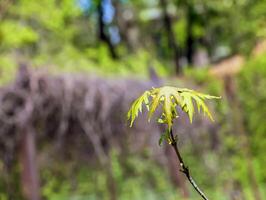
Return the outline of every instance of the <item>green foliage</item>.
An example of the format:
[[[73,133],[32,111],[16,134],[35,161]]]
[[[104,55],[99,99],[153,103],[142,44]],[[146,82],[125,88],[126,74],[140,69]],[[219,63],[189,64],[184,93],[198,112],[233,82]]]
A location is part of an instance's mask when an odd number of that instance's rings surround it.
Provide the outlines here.
[[[156,110],[161,104],[162,108],[162,112],[158,122],[167,124],[169,129],[171,129],[174,119],[179,117],[176,108],[178,106],[187,114],[192,124],[193,116],[195,112],[193,101],[194,100],[197,106],[198,112],[203,111],[203,114],[205,114],[213,121],[212,116],[208,108],[204,102],[204,100],[209,99],[217,99],[221,97],[212,96],[205,94],[199,93],[195,91],[184,88],[178,88],[169,86],[165,86],[160,88],[154,88],[148,91],[146,91],[138,98],[134,101],[128,113],[128,120],[130,120],[130,127],[132,125],[139,112],[141,113],[143,104],[146,106],[149,111],[149,121]]]
[[[96,74],[100,76],[118,76],[127,77],[132,75],[146,79],[148,77],[149,69],[148,61],[152,59],[144,50],[134,55],[132,55],[117,61],[112,59],[108,56],[108,52],[106,46],[101,46],[95,49],[91,48],[85,49],[83,53],[77,49],[73,46],[65,45],[61,50],[61,51],[52,55],[46,54],[37,55],[30,58],[32,64],[37,67],[48,66],[47,70],[52,73],[79,73]],[[0,85],[7,83],[13,79],[17,68],[16,58],[14,55],[6,53],[0,54]],[[164,76],[169,73],[162,63],[157,60],[152,61],[154,69],[161,75]]]
[[[77,169],[73,172],[66,173],[65,164],[66,163],[57,163],[58,169],[47,168],[43,170],[43,186],[42,193],[44,198],[50,200],[99,200],[97,199],[105,200],[109,200],[112,192],[116,194],[117,199],[128,200],[142,199],[153,200],[168,199],[173,200],[180,195],[176,195],[176,191],[173,186],[165,170],[155,162],[151,160],[138,155],[129,155],[123,158],[114,150],[112,150],[110,162],[111,167],[110,168],[111,172],[108,174],[105,169],[97,167],[93,167],[86,164],[79,165]],[[116,190],[110,190],[110,185],[108,185],[111,177],[112,183],[115,189]],[[64,169],[65,171],[58,171]]]
[[[63,30],[67,26],[67,22],[75,17],[80,15],[81,11],[77,6],[76,1],[68,0],[63,0],[59,2],[52,0],[42,0],[41,2],[37,2],[32,0],[19,0],[17,4],[14,4],[10,10],[11,13],[21,16],[24,20],[29,21],[34,21],[45,28],[50,31],[54,31],[54,33],[63,34],[66,36],[64,33],[68,33],[69,30]],[[49,10],[49,12],[46,11]]]
[[[197,68],[189,67],[184,70],[184,74],[187,78],[191,79],[197,83],[198,84],[203,84],[207,82],[207,79],[210,80],[210,77],[208,73],[209,68]]]
[[[187,24],[185,19],[183,18],[181,18],[181,19],[177,21],[174,25],[174,31],[177,36],[178,34],[177,40],[178,44],[183,48],[185,48],[186,44],[187,32],[186,33]]]
[[[261,181],[266,179],[266,174],[265,170],[261,170],[266,164],[266,160],[265,156],[264,151],[266,144],[266,140],[265,136],[266,130],[265,116],[266,112],[266,78],[266,63],[265,54],[253,59],[250,59],[244,67],[238,79],[239,87],[240,89],[239,94],[240,98],[244,111],[244,117],[247,129],[250,134],[250,138],[252,147],[252,152],[255,157],[255,162],[256,166],[259,166],[256,171],[259,172],[258,176]]]
[[[13,20],[7,20],[3,22],[2,21],[0,28],[0,33],[2,41],[2,45],[4,45],[4,47],[13,48],[21,47],[28,44],[31,44],[37,41],[39,36],[38,35],[31,27],[23,25],[24,24]]]
[[[13,56],[7,55],[8,54],[4,54],[1,56],[0,54],[0,85],[6,84],[7,83],[13,79],[15,75],[16,71],[17,70],[15,61]]]
[[[184,73],[185,78],[196,85],[203,87],[207,92],[216,95],[214,96],[220,95],[223,91],[223,84],[222,80],[218,79],[217,78],[210,75],[209,70],[210,69],[209,67],[199,68],[187,67],[189,68],[185,68]],[[227,102],[223,102],[223,106],[225,103]]]

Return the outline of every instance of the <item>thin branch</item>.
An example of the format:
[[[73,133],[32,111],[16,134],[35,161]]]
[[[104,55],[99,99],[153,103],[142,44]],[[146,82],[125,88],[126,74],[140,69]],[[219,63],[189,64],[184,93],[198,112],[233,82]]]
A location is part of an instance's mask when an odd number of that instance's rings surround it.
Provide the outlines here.
[[[191,184],[194,188],[204,200],[208,200],[208,199],[201,189],[199,188],[191,176],[189,170],[189,168],[185,165],[181,155],[177,146],[177,137],[173,135],[173,132],[171,128],[170,133],[170,137],[171,143],[170,143],[172,147],[173,147],[180,162],[181,171],[180,169],[180,171],[185,174]]]

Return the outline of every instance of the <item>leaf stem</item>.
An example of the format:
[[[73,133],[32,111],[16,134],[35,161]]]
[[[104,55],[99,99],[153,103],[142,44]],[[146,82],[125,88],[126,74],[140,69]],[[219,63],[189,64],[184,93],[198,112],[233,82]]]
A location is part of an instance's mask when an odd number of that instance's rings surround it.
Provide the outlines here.
[[[173,134],[172,127],[170,130],[170,137],[171,145],[174,149],[177,156],[180,162],[180,167],[181,167],[180,171],[185,174],[187,178],[193,187],[204,200],[209,200],[203,192],[197,185],[191,176],[189,170],[189,168],[185,165],[181,155],[177,146],[177,139]]]

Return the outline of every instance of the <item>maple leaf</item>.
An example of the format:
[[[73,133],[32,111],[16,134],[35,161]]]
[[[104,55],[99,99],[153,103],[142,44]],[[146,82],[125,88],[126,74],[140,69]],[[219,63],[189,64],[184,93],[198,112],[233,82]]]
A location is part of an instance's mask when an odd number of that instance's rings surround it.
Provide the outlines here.
[[[197,92],[196,91],[184,88],[178,88],[170,86],[163,86],[165,87],[156,88],[146,91],[138,98],[134,101],[129,111],[127,116],[130,121],[130,126],[132,126],[138,114],[142,112],[143,105],[145,105],[149,112],[148,116],[149,120],[150,120],[156,110],[160,106],[162,106],[162,111],[161,116],[158,120],[158,122],[167,124],[169,129],[171,128],[173,123],[173,119],[178,117],[177,109],[176,111],[178,105],[188,116],[191,123],[192,123],[195,110],[194,105],[196,105],[199,113],[203,110],[203,114],[210,118],[213,122],[213,118],[209,110],[204,101],[207,99],[219,99],[220,97],[210,95]]]

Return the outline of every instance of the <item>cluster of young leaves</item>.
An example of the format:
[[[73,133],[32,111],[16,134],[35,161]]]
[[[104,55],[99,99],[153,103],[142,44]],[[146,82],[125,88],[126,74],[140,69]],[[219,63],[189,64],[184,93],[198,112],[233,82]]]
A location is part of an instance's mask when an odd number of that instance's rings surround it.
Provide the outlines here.
[[[153,115],[155,111],[158,107],[162,106],[162,112],[158,120],[159,123],[164,123],[168,125],[169,131],[173,124],[173,120],[178,117],[177,109],[178,105],[188,116],[191,123],[192,123],[194,112],[195,114],[195,109],[194,105],[196,105],[199,113],[203,110],[203,114],[210,118],[213,122],[213,118],[209,110],[204,101],[207,99],[219,99],[220,97],[210,95],[197,92],[196,91],[184,88],[178,88],[170,86],[163,86],[165,87],[156,88],[146,91],[138,98],[134,101],[129,111],[127,116],[130,121],[130,126],[132,126],[138,114],[142,112],[142,108],[144,104],[149,112],[148,115],[149,121]]]

